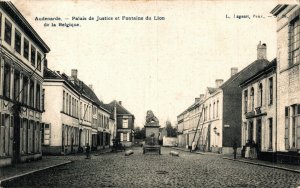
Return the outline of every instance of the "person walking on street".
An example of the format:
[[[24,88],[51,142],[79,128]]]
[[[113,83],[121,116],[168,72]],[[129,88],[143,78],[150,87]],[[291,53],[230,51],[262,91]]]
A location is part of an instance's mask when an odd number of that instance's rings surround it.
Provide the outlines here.
[[[234,141],[233,146],[234,154],[233,152],[234,156],[234,159],[236,159],[237,151],[237,143],[238,142]]]
[[[88,143],[86,145],[86,159],[90,159],[90,147]]]

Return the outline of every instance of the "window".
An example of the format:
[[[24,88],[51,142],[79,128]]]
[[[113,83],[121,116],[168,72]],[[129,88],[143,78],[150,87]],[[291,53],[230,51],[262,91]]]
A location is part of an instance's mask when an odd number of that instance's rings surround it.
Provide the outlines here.
[[[269,118],[269,149],[272,149],[273,141],[272,143],[273,137],[273,119],[271,118]]]
[[[123,141],[127,141],[128,138],[127,133],[122,133],[123,135]]]
[[[245,114],[247,112],[248,102],[248,92],[246,89],[244,92],[244,108]]]
[[[269,78],[269,103],[270,105],[273,104],[273,78],[271,78],[273,77]]]
[[[218,110],[219,112],[219,101],[217,101],[217,105],[216,109],[217,107],[216,112],[216,117],[218,117],[218,112],[219,114]]]
[[[40,93],[40,86],[38,83],[36,86],[36,108],[40,110],[40,98],[41,100]]]
[[[211,118],[211,104],[209,104],[209,121]]]
[[[6,18],[5,20],[5,27],[4,40],[10,45],[11,45],[12,31],[12,25]]]
[[[20,55],[21,51],[21,34],[16,28],[15,30],[15,47],[16,53],[17,51]]]
[[[299,62],[300,58],[300,38],[300,24],[299,17],[298,15],[290,24],[290,45],[289,49],[290,53],[290,65],[294,64]]]
[[[29,91],[30,89],[29,100],[29,105],[32,107],[34,107],[34,81],[30,80],[30,86]]]
[[[32,44],[31,46],[31,62],[32,66],[35,66],[36,54],[36,50],[34,46]]]
[[[37,54],[37,70],[41,71],[41,55],[38,51]]]
[[[42,107],[41,106],[42,111],[45,111],[45,89],[42,89],[42,99],[41,97],[42,103],[41,101]]]
[[[27,104],[28,106],[28,87],[29,81],[28,83],[28,78],[24,76],[23,79],[23,87],[22,96],[22,100],[23,104]]]
[[[70,116],[71,114],[71,95],[69,95],[69,112],[68,112]]]
[[[23,49],[23,55],[28,61],[29,57],[29,43],[27,39],[25,37],[24,39],[23,46],[24,44]]]
[[[11,70],[9,65],[5,64],[4,69],[4,73],[3,88],[3,93],[4,97],[9,98],[10,98],[10,85],[11,75],[10,70]]]
[[[263,87],[261,83],[259,84],[258,95],[258,106],[261,107],[263,102]]]
[[[123,128],[128,128],[128,119],[123,119]]]
[[[66,95],[66,109],[65,113],[69,114],[68,113],[69,110],[68,109],[68,103],[69,105],[68,100],[68,92]]]
[[[63,91],[63,104],[62,111],[65,112],[65,91]]]
[[[289,132],[290,122],[289,124],[290,120],[290,116],[289,118],[290,111],[289,107],[285,107],[285,148],[286,150],[290,149],[289,140]]]
[[[292,126],[292,135],[291,139],[292,143],[292,147],[295,148],[300,149],[300,104],[296,105],[293,105],[293,109]]]
[[[215,117],[215,101],[213,104],[213,120]]]
[[[19,101],[20,84],[20,72],[16,70],[15,69],[14,76],[14,86],[13,95],[13,99]]]
[[[251,104],[251,111],[255,110],[254,109],[254,89],[252,86],[250,94]]]
[[[1,38],[2,30],[2,13],[0,11],[0,36]]]

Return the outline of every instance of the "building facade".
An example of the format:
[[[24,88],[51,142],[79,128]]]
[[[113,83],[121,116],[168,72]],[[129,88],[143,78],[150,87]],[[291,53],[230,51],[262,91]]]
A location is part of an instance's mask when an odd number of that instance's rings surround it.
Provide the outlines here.
[[[276,72],[276,58],[271,63],[262,70],[258,72],[254,75],[243,82],[241,84],[243,96],[242,103],[242,146],[246,146],[247,144],[254,143],[256,144],[257,153],[256,157],[259,159],[263,159],[267,160],[273,157],[276,150],[276,141],[277,129],[276,112],[277,107],[276,96],[276,79],[277,81]]]
[[[43,108],[42,103],[43,92],[42,91],[43,77],[44,73],[43,70],[44,62],[46,62],[46,55],[50,50],[46,44],[11,2],[0,2],[0,167],[14,163],[41,158],[42,154],[41,145],[41,136],[40,132],[41,128]]]
[[[43,152],[50,154],[66,154],[79,151],[82,152],[84,147],[89,144],[93,150],[101,149],[109,146],[110,142],[110,136],[111,132],[109,128],[109,124],[110,112],[106,109],[104,107],[103,103],[98,99],[93,90],[92,86],[88,86],[78,78],[78,72],[75,68],[71,72],[71,76],[68,76],[64,73],[62,73],[45,68],[45,79],[43,87],[45,94],[45,107],[43,135]]]
[[[217,153],[229,154],[233,152],[232,145],[236,143],[240,150],[241,144],[242,106],[242,90],[239,86],[241,82],[250,77],[267,66],[269,62],[266,58],[266,46],[259,44],[257,50],[257,60],[252,63],[239,72],[237,68],[231,68],[231,77],[225,82],[221,79],[217,79],[215,87],[208,87],[205,93],[201,99],[177,117],[179,130],[183,132],[178,137],[179,146],[186,145],[186,147],[191,147],[193,140],[199,149],[206,151],[219,152]],[[200,122],[197,131],[195,131],[199,120],[200,116]],[[193,111],[193,106],[200,108]],[[191,117],[195,117],[195,113],[197,114],[196,119]]]
[[[289,154],[297,156],[299,161],[300,141],[300,70],[299,66],[300,62],[300,43],[299,39],[300,35],[300,5],[287,5],[283,4],[275,7],[271,12],[277,19],[277,91],[277,129],[276,150],[286,155]]]
[[[109,110],[113,113],[116,121],[116,139],[120,140],[121,144],[125,146],[131,146],[134,142],[134,122],[135,118],[133,114],[131,113],[123,106],[121,101],[117,102],[118,101],[113,101],[110,103],[106,105],[111,109]]]
[[[197,127],[198,122],[200,115],[200,104],[201,104],[200,100],[203,95],[200,95],[200,97],[195,99],[194,103],[192,105],[179,115],[177,116],[178,134],[177,136],[178,140],[178,146],[188,148],[192,146],[193,139],[194,140],[198,139],[198,137],[194,139],[194,137]],[[199,130],[199,125],[198,128]]]

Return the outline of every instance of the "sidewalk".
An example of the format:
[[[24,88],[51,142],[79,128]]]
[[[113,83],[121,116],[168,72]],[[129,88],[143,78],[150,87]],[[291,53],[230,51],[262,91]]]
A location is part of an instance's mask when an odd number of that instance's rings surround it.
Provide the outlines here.
[[[42,160],[34,161],[27,163],[23,163],[17,164],[13,166],[9,166],[1,168],[0,169],[0,186],[6,181],[8,181],[30,174],[40,171],[70,163],[72,162],[68,160],[58,159],[45,159],[43,158]]]
[[[191,153],[199,154],[204,155],[220,155],[222,154],[210,152],[196,151],[192,151]],[[177,147],[171,147],[172,149],[188,152],[190,152],[190,149],[183,148]]]
[[[300,173],[300,166],[287,164],[273,163],[268,161],[264,161],[256,159],[248,159],[242,158],[239,156],[238,155],[237,159],[233,159],[233,156],[224,155],[216,153],[208,152],[203,152],[198,151],[194,152],[191,153],[194,153],[204,155],[215,155],[222,156],[223,159],[229,160],[246,163],[255,165],[268,167],[278,169],[289,171],[297,173]],[[173,147],[171,148],[173,149],[188,152],[190,152],[190,150],[185,148]]]
[[[239,157],[236,158],[238,159],[233,159],[233,156],[224,156],[223,159],[235,161],[240,162],[251,164],[255,165],[268,167],[278,169],[289,171],[297,173],[300,173],[300,166],[287,164],[275,163],[270,162],[268,161],[264,161],[256,159],[247,159]]]

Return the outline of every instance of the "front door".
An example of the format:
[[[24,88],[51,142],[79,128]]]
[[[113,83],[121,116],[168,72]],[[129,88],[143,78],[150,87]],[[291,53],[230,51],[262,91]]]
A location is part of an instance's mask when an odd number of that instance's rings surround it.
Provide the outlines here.
[[[261,136],[261,119],[259,119],[257,120],[256,131],[256,138],[257,150],[257,154],[259,158],[259,154],[261,150],[261,139],[262,141]]]

